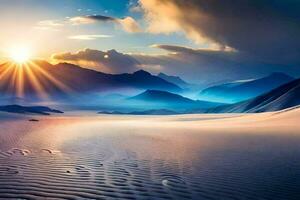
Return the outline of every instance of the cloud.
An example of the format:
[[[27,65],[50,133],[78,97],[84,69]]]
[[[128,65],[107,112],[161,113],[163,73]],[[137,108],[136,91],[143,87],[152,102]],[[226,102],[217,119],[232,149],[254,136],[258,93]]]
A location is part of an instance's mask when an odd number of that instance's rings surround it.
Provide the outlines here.
[[[87,17],[75,16],[77,17],[73,17],[68,20],[74,25],[89,24],[95,23],[95,20],[88,17]]]
[[[56,62],[68,62],[79,65],[99,71],[110,73],[126,73],[133,72],[137,70],[140,63],[134,58],[129,55],[117,52],[116,50],[102,51],[89,49],[85,49],[74,53],[66,52],[68,53],[59,53],[52,55],[52,60]]]
[[[178,75],[187,80],[204,85],[216,82],[228,81],[253,78],[256,78],[268,75],[273,72],[283,72],[295,76],[300,76],[300,70],[296,65],[282,64],[275,64],[271,62],[265,62],[258,59],[245,53],[229,49],[219,50],[195,49],[187,47],[170,45],[151,45],[153,47],[166,50],[166,54],[157,55],[135,54],[130,55],[137,60],[142,65],[147,66],[151,71],[151,66],[160,66],[160,70],[168,74]]]
[[[130,12],[135,13],[139,13],[143,11],[141,7],[138,2],[139,1],[133,0],[131,0],[129,1],[127,6]]]
[[[84,19],[89,21],[89,23],[93,23],[97,21],[101,21],[103,22],[110,21],[114,21],[118,19],[110,17],[109,16],[97,15],[87,15],[89,16],[76,17],[71,19],[71,21],[77,20],[79,24],[81,22],[85,23],[83,22],[85,21],[81,21],[78,19],[84,20]]]
[[[133,33],[137,33],[142,31],[137,22],[131,17],[127,17],[123,19],[118,19],[118,21],[123,27],[123,28],[126,32]]]
[[[142,12],[142,8],[140,6],[136,5],[132,6],[131,6],[129,10],[131,11],[129,12],[138,13]]]
[[[192,54],[200,52],[214,52],[212,53],[221,52],[236,52],[235,50],[229,47],[226,47],[222,49],[209,48],[197,49],[190,48],[181,46],[173,45],[153,44],[155,45],[151,45],[150,47],[162,49],[170,52],[177,53],[190,53]]]
[[[46,20],[38,22],[38,25],[41,26],[46,26],[59,27],[64,26],[64,24],[58,21],[54,20]]]
[[[236,50],[253,56],[262,61],[271,61],[277,64],[291,63],[296,64],[300,64],[299,58],[300,56],[300,26],[300,5],[299,1],[293,0],[279,1],[257,0],[234,0],[230,1],[210,0],[139,0],[140,6],[143,10],[148,26],[147,30],[152,33],[163,33],[167,34],[175,32],[183,32],[191,39],[200,43],[210,44],[221,48],[230,47]]]
[[[256,78],[268,75],[273,72],[284,72],[294,76],[300,76],[300,71],[298,66],[277,64],[262,62],[242,52],[230,50],[219,50],[197,49],[187,47],[170,45],[154,45],[152,46],[166,51],[165,54],[152,55],[144,54],[127,54],[118,52],[115,50],[103,51],[88,49],[82,50],[75,53],[58,53],[53,55],[52,58],[55,62],[68,62],[96,70],[108,73],[129,73],[141,69],[154,73],[162,72],[173,75],[178,75],[190,82],[194,82],[204,86],[212,83],[226,81],[245,79]]]
[[[70,19],[71,23],[75,24],[73,25],[88,24],[92,24],[98,22],[113,22],[113,23],[121,25],[126,32],[133,33],[137,33],[142,31],[140,27],[136,21],[131,17],[119,18],[115,18],[107,16],[99,15],[90,15],[86,16],[79,16],[71,18]]]
[[[79,40],[95,40],[99,38],[110,38],[114,36],[110,35],[105,35],[99,34],[101,35],[97,35],[93,34],[95,35],[76,35],[67,37],[70,39]]]
[[[59,29],[60,28],[64,26],[64,23],[60,21],[56,20],[42,20],[44,21],[39,21],[35,27],[34,28],[42,30],[47,30],[58,31]]]

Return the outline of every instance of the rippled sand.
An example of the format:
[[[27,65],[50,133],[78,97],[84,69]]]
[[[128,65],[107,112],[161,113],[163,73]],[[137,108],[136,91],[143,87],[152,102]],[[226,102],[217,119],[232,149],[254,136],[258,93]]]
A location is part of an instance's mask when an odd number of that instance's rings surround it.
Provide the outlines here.
[[[300,127],[299,122],[300,110],[292,110],[287,112],[275,113],[240,115],[194,115],[172,116],[144,116],[74,115],[39,117],[39,122],[28,122],[29,117],[19,117],[15,115],[7,118],[5,113],[0,115],[0,198],[41,199],[191,199],[300,199]]]

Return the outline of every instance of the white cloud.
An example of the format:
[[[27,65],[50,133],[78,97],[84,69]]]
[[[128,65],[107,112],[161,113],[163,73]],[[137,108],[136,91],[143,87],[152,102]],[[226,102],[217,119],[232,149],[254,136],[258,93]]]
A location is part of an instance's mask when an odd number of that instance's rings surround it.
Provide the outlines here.
[[[78,17],[73,17],[68,20],[74,25],[89,24],[91,24],[95,22],[96,21],[87,17],[77,16]]]
[[[96,35],[95,34],[93,35],[75,35],[67,37],[70,39],[79,40],[95,40],[101,38],[110,38],[114,36],[110,35],[104,35],[100,34]]]
[[[122,26],[125,31],[131,33],[137,33],[142,31],[137,22],[131,17],[127,17],[123,19],[117,19],[118,21]]]
[[[59,31],[62,26],[63,28],[64,24],[62,21],[54,20],[42,20],[44,21],[39,21],[35,27],[33,28],[37,29],[42,30]]]
[[[74,64],[78,64],[87,68],[91,68],[100,71],[110,73],[126,73],[136,71],[138,68],[139,63],[136,59],[129,55],[118,52],[114,50],[104,51],[89,49],[85,49],[74,53],[69,52],[61,53],[57,53],[51,56],[54,62],[69,62]]]
[[[59,27],[64,26],[64,24],[59,21],[55,20],[45,20],[38,22],[38,24],[36,25],[40,26],[44,26]]]

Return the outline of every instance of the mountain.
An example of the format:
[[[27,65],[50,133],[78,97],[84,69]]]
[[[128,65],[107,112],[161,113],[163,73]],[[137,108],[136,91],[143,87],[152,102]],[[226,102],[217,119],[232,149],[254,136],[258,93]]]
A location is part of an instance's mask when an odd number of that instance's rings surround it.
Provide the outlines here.
[[[187,88],[191,86],[192,85],[188,83],[181,79],[180,77],[176,76],[171,76],[163,73],[159,73],[157,76],[160,78],[161,78],[169,82],[179,86],[182,88]]]
[[[268,76],[259,79],[243,80],[232,82],[227,83],[210,87],[201,91],[198,97],[201,99],[229,103],[234,103],[252,98],[260,95],[264,93],[268,92],[277,87],[281,85],[289,82],[295,79],[290,76],[283,73],[278,73],[273,73]]]
[[[144,101],[159,102],[174,103],[178,103],[187,104],[193,103],[196,102],[188,98],[183,97],[179,95],[168,92],[156,90],[148,90],[129,99],[134,100],[139,100]]]
[[[129,113],[118,111],[100,111],[96,114],[107,114],[118,115],[127,114]]]
[[[119,114],[134,115],[175,115],[180,113],[171,110],[163,109],[150,109],[152,110],[135,111],[130,112],[126,112],[112,111],[113,112],[103,111],[97,113],[99,114],[116,114],[121,115]]]
[[[300,105],[300,78],[293,81],[283,85],[269,92],[252,99],[248,100],[238,103],[230,105],[221,106],[207,110],[208,113],[252,113],[263,112],[276,111],[289,108]]]
[[[0,111],[13,113],[28,114],[35,114],[46,115],[50,115],[50,113],[63,113],[63,112],[58,110],[52,109],[48,107],[40,106],[29,106],[11,105],[7,105],[5,106],[0,106]]]
[[[171,110],[163,109],[150,109],[152,110],[137,111],[131,112],[127,114],[134,115],[175,115],[180,113]]]
[[[166,81],[145,71],[141,70],[130,74],[126,73],[122,74],[108,74],[88,69],[75,65],[66,63],[62,63],[54,65],[42,60],[34,60],[23,66],[11,63],[7,63],[0,66],[0,74],[2,78],[0,86],[0,94],[7,95],[38,97],[69,96],[91,92],[99,93],[98,92],[121,90],[123,89],[128,90],[140,90],[153,89],[177,92],[181,91],[181,88],[174,84]]]
[[[217,103],[216,103],[204,101],[197,101],[172,93],[164,91],[154,90],[148,90],[144,92],[133,97],[127,99],[127,100],[132,102],[135,106],[139,106],[145,108],[146,106],[149,110],[152,109],[169,109],[177,111],[184,111],[195,108],[200,109],[201,109],[214,107],[221,104]]]

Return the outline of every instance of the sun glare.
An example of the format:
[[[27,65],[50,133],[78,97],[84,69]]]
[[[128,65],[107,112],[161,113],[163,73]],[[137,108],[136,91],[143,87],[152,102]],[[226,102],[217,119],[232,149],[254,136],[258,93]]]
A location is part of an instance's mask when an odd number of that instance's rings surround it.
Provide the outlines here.
[[[10,55],[11,59],[15,62],[20,64],[24,63],[28,61],[30,57],[30,49],[26,47],[13,47],[15,48],[11,48]]]

